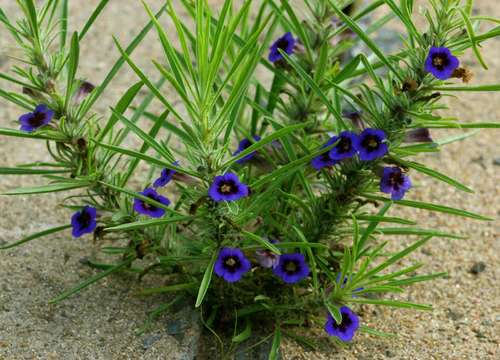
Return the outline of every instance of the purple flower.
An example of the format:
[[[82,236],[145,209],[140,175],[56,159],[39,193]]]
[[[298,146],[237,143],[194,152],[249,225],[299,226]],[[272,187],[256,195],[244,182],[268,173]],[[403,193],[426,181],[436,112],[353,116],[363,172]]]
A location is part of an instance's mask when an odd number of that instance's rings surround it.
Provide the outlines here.
[[[335,336],[344,341],[349,341],[353,338],[355,333],[359,327],[359,318],[352,310],[345,306],[342,306],[340,309],[342,320],[340,324],[337,324],[335,320],[330,313],[328,313],[326,322],[324,328],[327,333],[331,336]]]
[[[245,150],[252,145],[253,145],[253,142],[246,138],[242,140],[241,140],[238,146],[238,149],[233,153],[233,157],[239,154],[243,151]],[[241,164],[246,162],[250,160],[255,156],[256,152],[255,151],[250,153],[242,158],[236,161],[237,163]],[[261,140],[260,136],[254,134],[253,139],[256,143],[257,142]]]
[[[382,178],[380,182],[380,190],[385,193],[391,194],[391,199],[395,200],[399,200],[403,198],[405,194],[412,186],[411,181],[409,177],[403,174],[402,170],[398,167],[384,167],[383,172]]]
[[[316,157],[311,161],[311,166],[318,171],[325,167],[329,167],[335,165],[337,162],[330,157],[330,152],[328,151],[323,154]],[[336,142],[336,137],[333,137],[329,139],[327,143],[322,146],[323,149],[332,145]]]
[[[278,61],[283,59],[283,57],[279,50],[280,48],[284,52],[289,55],[293,54],[295,45],[297,41],[289,31],[280,38],[275,41],[270,48],[268,60],[274,63]]]
[[[460,63],[458,59],[452,55],[450,50],[445,47],[431,47],[427,58],[425,62],[425,70],[431,74],[438,79],[443,80],[449,79],[452,75],[455,69],[457,69]]]
[[[280,256],[278,265],[273,269],[274,274],[278,276],[286,283],[291,284],[296,283],[302,280],[308,276],[310,271],[307,263],[306,263],[304,255],[300,253],[294,253],[292,254],[284,254]]]
[[[82,81],[78,90],[74,97],[74,103],[79,104],[95,89],[95,85],[87,81]]]
[[[349,112],[343,112],[342,116],[350,120],[356,128],[361,130],[365,128],[365,124],[362,119],[361,116],[362,115],[361,111],[353,111]]]
[[[226,281],[231,283],[239,281],[244,274],[250,270],[251,266],[250,261],[246,258],[241,250],[237,248],[233,248],[224,247],[220,251],[214,267],[214,271],[218,276],[223,278]]]
[[[388,147],[386,143],[385,144],[386,136],[384,130],[368,128],[363,131],[357,138],[355,141],[355,147],[359,153],[359,158],[364,161],[370,161],[376,159],[385,155],[388,151]]]
[[[430,142],[432,143],[433,141],[431,137],[429,129],[425,128],[417,128],[415,129],[409,130],[406,134],[404,141],[404,142],[411,143],[421,143]]]
[[[137,213],[147,215],[151,217],[156,218],[162,217],[166,213],[165,209],[156,206],[152,204],[148,203],[141,199],[135,198],[133,208]],[[144,191],[139,193],[144,196],[160,203],[167,206],[170,204],[170,200],[163,196],[159,194],[152,188],[146,188]]]
[[[79,211],[75,212],[72,216],[71,220],[72,230],[72,237],[79,237],[83,235],[88,233],[92,233],[96,227],[96,215],[97,213],[95,207],[85,206]]]
[[[215,177],[213,182],[208,191],[208,193],[211,199],[217,202],[222,201],[235,201],[240,199],[249,195],[249,189],[247,185],[243,183],[241,183],[237,175],[233,173],[226,173],[225,175],[217,176]]]
[[[259,264],[264,268],[274,268],[278,265],[280,257],[280,255],[274,253],[268,249],[261,249],[256,251],[256,257]],[[270,242],[274,244],[278,242],[275,240],[270,240]]]
[[[153,184],[154,188],[162,187],[168,184],[173,178],[176,173],[176,171],[171,169],[165,168],[164,168],[161,173],[160,177],[155,180]],[[176,162],[172,164],[178,167],[178,162]]]
[[[350,158],[355,155],[357,151],[355,147],[357,136],[355,133],[348,131],[343,131],[337,136],[332,137],[338,143],[331,149],[329,153],[329,157],[333,160],[340,160]]]
[[[51,121],[54,116],[54,111],[49,109],[46,105],[42,104],[37,106],[33,112],[25,114],[20,116],[19,121],[21,125],[20,130],[28,132],[32,132],[46,125]]]

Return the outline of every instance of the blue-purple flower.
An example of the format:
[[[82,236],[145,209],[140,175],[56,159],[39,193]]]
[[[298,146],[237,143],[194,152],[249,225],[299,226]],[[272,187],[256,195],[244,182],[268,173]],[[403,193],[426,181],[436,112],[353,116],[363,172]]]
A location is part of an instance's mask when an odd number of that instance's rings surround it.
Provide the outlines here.
[[[404,142],[413,143],[424,143],[428,142],[432,143],[434,141],[431,137],[430,132],[428,128],[415,128],[417,129],[412,129],[407,132],[405,137]]]
[[[342,306],[340,309],[342,320],[340,324],[337,324],[335,320],[330,313],[328,313],[326,322],[324,328],[327,333],[331,336],[336,336],[341,340],[346,342],[352,340],[356,332],[359,327],[359,319],[357,315],[350,309],[346,306]]]
[[[283,59],[283,55],[280,53],[279,49],[289,55],[293,54],[296,42],[296,40],[290,32],[288,32],[275,41],[270,48],[268,60],[274,63],[278,61]]]
[[[350,158],[355,155],[357,151],[355,147],[356,143],[357,136],[354,132],[346,131],[342,131],[339,135],[332,138],[337,144],[331,149],[329,153],[329,157],[333,160],[340,160]]]
[[[232,173],[226,173],[225,175],[217,176],[215,177],[213,182],[208,191],[208,193],[211,199],[217,202],[222,201],[235,201],[240,199],[249,195],[249,189],[247,185],[241,182],[236,174]]]
[[[165,209],[156,206],[141,199],[135,198],[133,208],[137,213],[150,216],[150,217],[157,218],[161,217],[166,213]],[[150,199],[167,206],[170,204],[170,200],[167,198],[159,194],[152,188],[146,188],[145,191],[138,193]]]
[[[239,154],[243,151],[247,149],[249,147],[255,142],[257,142],[261,140],[260,136],[254,134],[253,138],[254,142],[253,142],[246,138],[240,141],[238,148],[233,154],[233,156],[235,156]],[[250,153],[238,160],[236,162],[240,164],[244,163],[250,160],[256,155],[256,151]]]
[[[278,265],[280,257],[280,255],[273,253],[271,250],[267,249],[261,249],[256,251],[256,258],[261,267],[266,268],[274,268]],[[275,240],[270,240],[270,242],[274,244],[278,242]]]
[[[399,200],[403,198],[405,194],[412,186],[411,181],[409,177],[405,175],[399,167],[384,167],[383,172],[382,178],[380,182],[380,190],[385,193],[391,194],[391,199],[395,200]]]
[[[302,280],[308,276],[310,271],[309,267],[307,263],[303,254],[299,253],[294,253],[290,254],[284,254],[279,257],[279,261],[277,266],[273,270],[274,274],[281,278],[285,283],[291,284],[296,283]]]
[[[325,167],[329,167],[334,165],[338,162],[330,157],[330,152],[328,151],[312,159],[311,164],[312,167],[318,171]],[[327,143],[322,146],[323,149],[332,145],[336,142],[336,137],[333,137],[329,139]]]
[[[153,184],[154,188],[162,187],[168,184],[173,178],[176,173],[176,171],[172,169],[166,168],[164,168],[161,172],[161,173],[160,177],[155,180]],[[178,162],[176,162],[172,165],[178,166]]]
[[[250,270],[251,266],[250,261],[246,258],[241,250],[237,248],[233,248],[224,247],[220,251],[214,267],[214,271],[218,276],[223,278],[226,281],[231,283],[239,281],[244,274]]]
[[[25,114],[19,117],[19,121],[21,125],[20,130],[28,132],[32,132],[46,125],[51,121],[54,116],[54,111],[48,108],[47,105],[42,104],[37,106],[33,112]]]
[[[74,97],[74,100],[75,104],[79,104],[95,89],[95,85],[87,81],[82,81],[77,92]]]
[[[386,135],[383,130],[379,129],[368,128],[363,131],[355,140],[355,147],[359,154],[359,158],[364,161],[370,161],[381,157],[385,155],[388,151],[388,147],[386,143]]]
[[[93,232],[97,225],[96,220],[97,211],[94,207],[86,206],[79,211],[75,212],[72,216],[71,220],[72,230],[72,237],[79,237],[85,234]]]
[[[449,79],[453,74],[453,73],[458,67],[460,63],[458,58],[452,55],[451,51],[445,47],[431,47],[427,58],[425,62],[425,70],[431,74],[438,79],[443,80]]]

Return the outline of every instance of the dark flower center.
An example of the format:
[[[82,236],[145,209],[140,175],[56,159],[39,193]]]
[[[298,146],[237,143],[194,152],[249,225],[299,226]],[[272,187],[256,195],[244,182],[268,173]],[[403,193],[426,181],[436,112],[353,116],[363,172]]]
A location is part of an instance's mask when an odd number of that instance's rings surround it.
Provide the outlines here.
[[[321,160],[325,162],[327,162],[331,161],[331,159],[328,152],[325,153],[321,155]]]
[[[372,135],[366,135],[362,141],[362,145],[368,152],[376,150],[379,147],[380,143],[380,139],[376,136]]]
[[[289,275],[292,275],[299,271],[300,267],[300,265],[297,261],[293,260],[288,260],[290,261],[286,261],[283,266],[284,271]]]
[[[229,256],[224,259],[224,265],[225,269],[229,271],[229,272],[233,272],[237,271],[240,267],[241,263],[238,257],[230,256]]]
[[[86,228],[90,226],[91,218],[90,214],[88,212],[84,211],[83,211],[78,218],[78,222],[79,224],[82,228]]]
[[[282,38],[278,40],[276,44],[276,47],[279,49],[286,51],[289,45],[289,41],[285,38]]]
[[[157,207],[155,205],[148,203],[145,201],[143,201],[143,205],[145,209],[149,211],[153,211],[157,209]],[[149,199],[157,201],[157,200],[154,196],[150,195],[145,196],[149,198]]]
[[[47,115],[41,112],[34,112],[32,117],[30,118],[29,122],[31,126],[36,127],[43,125]]]
[[[235,181],[225,181],[220,184],[219,189],[220,193],[227,195],[233,194],[237,193],[238,189],[237,185],[233,182]]]
[[[169,176],[173,175],[173,173],[174,171],[170,169],[166,169],[164,173],[164,178],[171,177]]]
[[[336,146],[336,149],[337,147],[339,153],[345,153],[350,151],[352,147],[352,142],[350,138],[346,137],[342,137]]]
[[[398,190],[400,186],[402,186],[404,183],[404,177],[402,173],[403,172],[397,171],[390,174],[388,180],[389,184],[396,190]]]
[[[342,332],[344,332],[349,328],[352,323],[352,320],[347,314],[341,313],[342,319],[341,324],[337,324],[335,320],[333,320],[333,328],[338,329]]]
[[[247,139],[245,139],[241,141],[240,146],[240,150],[242,151],[246,149],[252,145],[251,141]]]
[[[444,54],[438,54],[440,53],[433,55],[432,62],[433,66],[439,70],[443,70],[445,67],[449,65],[449,61],[448,57]]]

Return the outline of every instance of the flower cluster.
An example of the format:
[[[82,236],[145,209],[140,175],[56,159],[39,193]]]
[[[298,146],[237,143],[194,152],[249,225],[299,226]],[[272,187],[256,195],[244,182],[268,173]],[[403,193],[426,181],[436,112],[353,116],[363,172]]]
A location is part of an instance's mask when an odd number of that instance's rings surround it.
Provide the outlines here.
[[[360,160],[365,161],[371,161],[384,156],[388,153],[387,139],[384,130],[368,128],[362,131],[359,135],[350,131],[343,131],[338,136],[334,136],[329,139],[327,143],[323,145],[323,148],[334,146],[328,151],[312,160],[311,165],[317,170],[337,164],[342,160],[351,158],[358,154]]]
[[[147,80],[130,88],[110,117],[89,112],[107,85],[106,81],[99,86],[75,77],[79,37],[64,39],[58,53],[52,53],[55,25],[58,1],[37,4],[25,18],[8,26],[28,58],[23,60],[28,69],[16,68],[14,84],[24,86],[23,94],[5,93],[1,97],[32,111],[19,117],[20,130],[0,129],[0,133],[47,141],[53,163],[26,164],[6,173],[43,174],[50,186],[30,189],[30,193],[82,188],[82,194],[64,199],[64,206],[75,209],[70,223],[41,233],[37,237],[71,227],[75,239],[93,233],[96,243],[123,242],[105,253],[119,253],[118,265],[108,272],[141,265],[141,277],[152,271],[179,282],[169,289],[179,289],[178,300],[195,303],[213,321],[257,322],[272,317],[278,341],[281,323],[320,317],[328,310],[324,330],[329,336],[350,342],[358,331],[370,332],[354,311],[357,304],[374,304],[369,294],[395,292],[408,274],[407,269],[392,270],[393,258],[403,258],[416,248],[413,244],[387,260],[383,255],[385,243],[375,246],[371,242],[381,234],[408,234],[405,219],[385,217],[390,206],[405,205],[479,218],[470,212],[413,201],[401,201],[413,186],[408,172],[420,172],[461,188],[459,183],[406,158],[437,150],[428,130],[460,126],[437,116],[441,95],[457,88],[442,82],[452,79],[470,82],[472,74],[455,56],[470,48],[478,51],[475,41],[464,28],[479,24],[481,16],[465,20],[457,13],[458,1],[436,1],[429,31],[410,34],[404,50],[391,57],[376,52],[381,67],[373,72],[364,57],[349,53],[354,41],[367,39],[352,22],[376,9],[358,12],[354,2],[342,10],[333,2],[307,7],[308,14],[295,14],[297,9],[284,5],[283,9],[264,2],[256,18],[248,17],[248,7],[238,10],[226,0],[221,20],[202,2],[182,2],[193,19],[175,28],[184,41],[179,52],[160,22],[152,22],[165,45],[166,65],[157,64],[165,81],[180,94],[175,102]],[[126,117],[142,85],[168,109],[159,117],[147,109],[149,102],[134,108],[134,118]],[[276,15],[286,32],[269,45],[273,27],[267,15]],[[117,65],[128,63],[143,80],[148,78],[131,59],[132,45]],[[410,232],[425,237],[417,245],[440,233],[413,227]],[[136,124],[141,117],[156,120],[148,133]],[[126,136],[138,136],[145,146],[132,150]],[[260,66],[272,73],[272,82],[260,78]],[[428,280],[439,275],[411,276],[411,282]],[[393,300],[381,302],[407,308],[413,305]],[[170,6],[167,12],[178,26],[175,6]],[[475,36],[482,41],[499,33],[494,31]],[[336,122],[335,109],[349,122]],[[397,223],[389,229],[376,227],[389,221]],[[208,35],[202,40],[189,34],[201,34]],[[150,169],[137,171],[138,163]],[[439,32],[435,30],[434,21],[440,21]],[[365,86],[368,79],[377,86]],[[97,122],[108,117],[107,124]],[[230,147],[238,139],[237,149]],[[198,285],[198,294],[190,290]],[[379,71],[389,72],[382,78]]]

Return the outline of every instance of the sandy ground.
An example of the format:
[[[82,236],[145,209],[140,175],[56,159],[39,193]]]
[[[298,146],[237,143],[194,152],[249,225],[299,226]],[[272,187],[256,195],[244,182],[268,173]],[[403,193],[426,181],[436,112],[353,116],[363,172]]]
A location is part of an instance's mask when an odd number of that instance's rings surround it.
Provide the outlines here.
[[[67,234],[42,239],[0,254],[0,359],[191,359],[198,339],[198,329],[188,312],[158,320],[151,331],[142,336],[136,336],[133,331],[144,323],[147,311],[162,303],[162,298],[141,299],[132,295],[139,286],[131,277],[115,276],[97,284],[56,306],[49,306],[46,301],[94,273],[81,260],[91,252],[89,238],[74,240]],[[283,359],[494,359],[499,357],[500,309],[500,273],[498,223],[486,223],[407,209],[397,209],[397,213],[420,221],[421,227],[445,229],[470,236],[467,240],[434,239],[427,247],[413,256],[412,260],[426,263],[426,272],[446,271],[450,274],[447,278],[411,287],[402,297],[410,301],[433,304],[435,311],[423,313],[368,307],[363,309],[362,322],[383,331],[396,333],[398,338],[383,339],[361,334],[351,346],[345,349],[338,349],[321,340],[319,352],[309,352],[289,341],[283,346]],[[409,198],[437,202],[478,212],[491,217],[498,217],[500,210],[498,205],[500,153],[497,143],[498,131],[483,131],[473,137],[447,147],[441,154],[427,157],[424,162],[476,189],[476,194],[465,194],[434,181],[418,177]],[[86,40],[81,51],[83,65],[79,75],[97,83],[104,77],[107,66],[118,56],[109,34],[115,34],[125,43],[147,19],[138,0],[112,2]],[[44,195],[33,197],[0,197],[0,242],[11,242],[33,232],[69,221],[67,210],[55,207],[61,195]],[[500,121],[500,94],[466,94],[449,101],[449,114],[467,121]],[[49,160],[42,142],[2,138],[0,145],[0,166],[11,166],[25,162]],[[499,40],[493,40],[484,47],[483,52],[490,66],[489,72],[482,71],[468,53],[466,62],[476,73],[473,83],[497,83],[500,78]],[[149,58],[160,58],[160,49],[155,37],[151,35],[133,57],[142,66],[150,70]],[[98,105],[103,112],[135,78],[127,69],[117,77],[105,103]],[[83,23],[98,1],[89,0],[82,4],[72,2],[71,14],[76,28]],[[15,127],[20,110],[1,100],[0,113],[0,127]],[[29,186],[37,183],[36,178],[1,176],[0,191],[20,186]],[[0,29],[0,68],[3,72],[13,63],[4,56],[9,52],[10,38]],[[500,6],[493,0],[482,0],[475,2],[483,14],[500,17]],[[186,334],[171,336],[168,332],[172,320],[182,322]],[[0,0],[0,5],[6,12],[13,13],[14,1]],[[469,270],[476,262],[483,262],[487,267],[477,275]],[[394,240],[392,245],[395,250],[413,241],[407,238]],[[448,131],[436,131],[432,134],[438,139],[459,133]],[[215,359],[213,354],[199,354],[198,359]],[[154,8],[160,4],[160,0],[149,0]],[[317,336],[324,337],[319,328]]]

